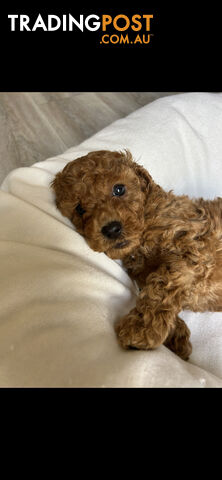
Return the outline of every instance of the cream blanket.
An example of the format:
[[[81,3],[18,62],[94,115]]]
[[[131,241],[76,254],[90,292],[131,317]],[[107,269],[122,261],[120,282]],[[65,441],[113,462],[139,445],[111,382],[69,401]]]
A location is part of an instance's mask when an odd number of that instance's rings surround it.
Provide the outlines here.
[[[138,110],[129,116],[114,123],[80,145],[69,150],[62,155],[36,164],[29,168],[22,168],[12,171],[2,184],[0,191],[0,263],[1,267],[0,280],[1,301],[0,306],[0,386],[5,387],[54,387],[222,387],[222,313],[212,313],[196,314],[189,312],[182,313],[192,332],[193,353],[189,362],[184,362],[163,346],[154,351],[123,351],[117,343],[113,328],[114,321],[135,305],[135,288],[119,262],[113,261],[103,254],[93,252],[74,230],[70,222],[59,213],[54,204],[54,197],[49,185],[55,173],[69,161],[94,149],[112,149],[129,148],[136,159],[148,169],[155,180],[167,189],[174,189],[175,193],[186,193],[190,195],[211,198],[222,195],[221,181],[222,171],[222,95],[195,93],[169,97],[158,100]]]

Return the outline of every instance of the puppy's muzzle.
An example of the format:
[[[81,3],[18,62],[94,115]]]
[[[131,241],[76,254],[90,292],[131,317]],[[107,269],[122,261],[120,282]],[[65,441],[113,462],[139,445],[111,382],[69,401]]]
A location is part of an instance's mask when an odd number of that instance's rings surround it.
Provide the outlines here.
[[[101,232],[104,236],[110,239],[116,239],[121,235],[122,231],[122,224],[118,221],[114,221],[112,222],[111,222],[102,227]]]

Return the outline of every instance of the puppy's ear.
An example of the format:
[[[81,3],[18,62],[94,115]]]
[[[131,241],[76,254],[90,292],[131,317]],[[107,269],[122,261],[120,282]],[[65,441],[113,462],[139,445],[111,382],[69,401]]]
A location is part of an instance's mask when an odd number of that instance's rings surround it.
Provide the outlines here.
[[[133,159],[133,157],[131,153],[128,149],[124,149],[124,156],[129,166],[131,166],[139,178],[141,184],[141,188],[143,192],[148,193],[150,186],[153,182],[151,175],[150,175],[144,167],[136,163]]]
[[[67,177],[62,173],[64,172],[59,172],[55,177],[55,178],[51,183],[51,187],[54,191],[56,196],[56,205],[63,215],[67,217],[71,220],[73,213],[74,208],[73,205],[73,201],[71,189],[68,180],[67,182]]]
[[[141,184],[141,188],[143,192],[147,193],[149,191],[150,187],[153,182],[152,178],[145,168],[144,167],[137,164],[138,163],[133,162],[133,167],[135,172],[139,178]]]

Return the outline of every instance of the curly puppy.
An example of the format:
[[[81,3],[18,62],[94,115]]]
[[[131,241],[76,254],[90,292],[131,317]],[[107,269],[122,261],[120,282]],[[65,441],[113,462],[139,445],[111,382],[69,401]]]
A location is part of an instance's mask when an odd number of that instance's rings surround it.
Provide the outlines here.
[[[166,192],[154,182],[149,173],[141,166],[134,162],[129,151],[120,152],[102,151],[94,151],[67,164],[62,172],[58,173],[52,183],[56,196],[56,205],[63,215],[69,218],[79,233],[83,235],[91,248],[97,251],[105,253],[113,259],[121,259],[131,278],[137,282],[140,290],[135,308],[117,322],[115,328],[119,342],[124,348],[153,349],[163,344],[186,361],[191,353],[190,331],[178,314],[183,308],[197,312],[222,310],[222,197],[211,201],[200,199],[193,200],[186,196],[177,196],[171,192]]]

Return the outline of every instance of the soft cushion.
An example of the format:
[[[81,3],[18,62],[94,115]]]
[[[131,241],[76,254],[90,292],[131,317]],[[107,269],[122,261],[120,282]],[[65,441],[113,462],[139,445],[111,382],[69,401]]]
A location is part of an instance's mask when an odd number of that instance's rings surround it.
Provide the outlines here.
[[[175,193],[210,198],[221,196],[222,154],[222,94],[190,93],[160,99],[115,122],[78,146],[70,149],[62,155],[35,164],[31,167],[16,169],[7,176],[0,189],[0,262],[1,266],[0,285],[1,297],[0,320],[0,386],[123,387],[222,387],[222,313],[195,314],[191,312],[182,313],[192,332],[193,353],[188,363],[184,362],[163,346],[154,351],[124,351],[118,345],[113,328],[114,321],[129,311],[137,301],[135,287],[122,267],[120,262],[111,260],[105,254],[93,252],[67,219],[56,209],[53,191],[48,187],[56,172],[62,169],[66,163],[93,150],[102,149],[116,150],[126,148],[130,149],[135,159],[149,170],[155,181],[168,190],[173,189]]]

